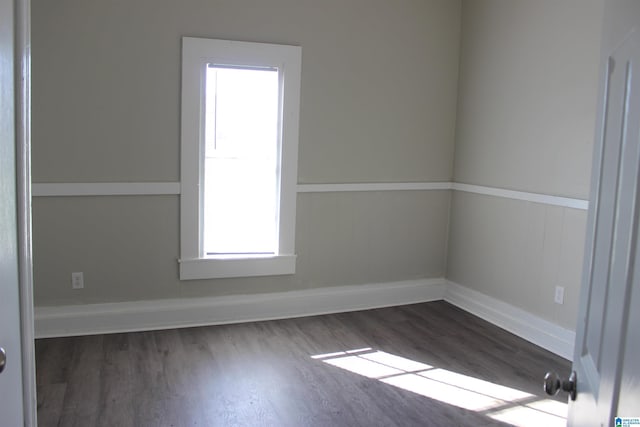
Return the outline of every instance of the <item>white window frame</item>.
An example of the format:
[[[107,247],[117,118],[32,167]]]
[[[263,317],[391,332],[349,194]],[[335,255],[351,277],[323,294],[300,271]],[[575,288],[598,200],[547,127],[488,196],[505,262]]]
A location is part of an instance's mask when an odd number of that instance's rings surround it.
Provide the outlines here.
[[[180,280],[295,274],[295,250],[296,197],[301,66],[301,47],[295,46],[183,37],[182,44],[181,157],[180,238],[181,242]],[[274,255],[206,256],[203,249],[203,214],[204,134],[205,76],[208,63],[225,64],[252,67],[273,67],[278,69],[280,85],[280,153],[278,166],[280,173],[279,197],[278,250]]]

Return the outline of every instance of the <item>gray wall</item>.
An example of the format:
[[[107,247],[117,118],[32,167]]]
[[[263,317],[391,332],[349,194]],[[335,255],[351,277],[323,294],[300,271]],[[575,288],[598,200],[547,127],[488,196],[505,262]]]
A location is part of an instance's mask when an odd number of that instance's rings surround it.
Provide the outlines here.
[[[461,51],[454,180],[458,182],[583,199],[588,198],[592,149],[595,127],[599,57],[603,4],[602,0],[516,0],[475,0],[463,2]],[[447,277],[453,281],[514,305],[571,329],[575,328],[585,232],[586,211],[456,192],[453,199]],[[555,286],[564,286],[566,290],[565,305],[553,304]]]
[[[303,50],[299,183],[449,181],[587,199],[595,117],[602,0],[396,0],[301,1],[291,0],[167,0],[61,1],[32,0],[33,38],[33,178],[35,183],[76,182],[179,181],[180,39],[182,35],[301,45]],[[416,191],[396,192],[298,194],[297,232],[298,271],[295,276],[180,282],[177,275],[179,196],[75,197],[35,198],[34,203],[34,256],[36,305],[45,305],[257,293],[446,276],[453,281],[509,303],[569,328],[574,328],[580,277],[586,212],[460,192]],[[85,271],[85,290],[71,290],[70,272]],[[552,304],[556,285],[566,287],[565,306]]]
[[[179,281],[177,262],[179,247],[178,215],[179,211],[177,196],[36,198],[34,205],[34,251],[36,304],[43,305],[216,295],[245,294],[302,289],[315,287],[383,282],[444,276],[446,228],[448,218],[449,192],[384,192],[366,193],[302,194],[298,196],[298,214],[296,243],[298,257],[296,275],[255,278]],[[85,290],[71,290],[70,275],[71,271],[83,271],[85,275]]]
[[[32,4],[33,56],[33,182],[160,181],[178,181],[179,173],[180,36],[193,36],[300,45],[303,49],[299,173],[301,183],[449,180],[451,176],[458,60],[460,1],[443,0],[405,0],[390,2],[382,0],[314,1],[278,0],[196,0],[176,1],[138,0],[128,1],[34,0]]]
[[[299,183],[426,181],[449,181],[452,173],[460,25],[460,2],[448,0],[351,1],[244,0],[129,1],[32,0],[33,83],[33,179],[34,183],[75,182],[179,181],[180,39],[182,35],[300,45],[303,49],[299,171]],[[297,240],[298,263],[296,276],[179,282],[177,273],[179,196],[75,197],[35,198],[33,207],[35,304],[46,305],[266,292],[444,276],[450,193],[417,191],[405,192],[299,194],[298,199]],[[85,272],[85,290],[71,290],[70,272]]]

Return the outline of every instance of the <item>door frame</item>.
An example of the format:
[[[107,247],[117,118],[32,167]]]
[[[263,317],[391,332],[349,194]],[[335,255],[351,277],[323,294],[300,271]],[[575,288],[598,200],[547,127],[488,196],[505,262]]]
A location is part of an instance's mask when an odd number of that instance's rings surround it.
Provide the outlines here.
[[[17,224],[19,271],[20,318],[21,324],[23,401],[24,423],[25,427],[37,427],[37,405],[35,359],[34,306],[33,294],[31,196],[31,105],[30,101],[31,81],[31,71],[30,0],[14,0],[15,13],[14,18],[15,102],[16,168]]]

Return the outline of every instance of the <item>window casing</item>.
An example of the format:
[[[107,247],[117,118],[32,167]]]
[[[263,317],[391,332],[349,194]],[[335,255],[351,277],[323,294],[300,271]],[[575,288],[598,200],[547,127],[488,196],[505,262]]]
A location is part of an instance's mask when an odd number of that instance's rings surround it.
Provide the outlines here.
[[[289,274],[295,273],[295,226],[301,55],[301,47],[291,46],[184,37],[182,43],[182,106],[181,129],[181,204],[180,211],[181,243],[180,280]],[[275,145],[266,156],[274,164],[265,166],[274,170],[273,179],[261,179],[261,186],[267,181],[273,184],[273,199],[266,212],[274,212],[273,225],[265,226],[265,235],[276,234],[270,244],[262,243],[270,239],[256,239],[260,244],[247,245],[247,250],[238,249],[227,233],[226,243],[205,236],[205,231],[220,226],[225,217],[218,209],[224,210],[224,197],[225,192],[207,193],[206,184],[211,178],[213,170],[220,172],[228,158],[234,157],[234,164],[242,164],[242,158],[248,158],[246,165],[257,160],[249,148],[249,157],[236,154],[229,155],[229,146],[221,136],[218,150],[212,149],[211,125],[207,128],[208,113],[212,112],[211,92],[207,96],[207,89],[212,87],[212,69],[219,70],[221,83],[226,70],[238,70],[257,75],[270,73],[249,72],[263,70],[277,73],[276,110],[273,114],[275,130],[273,139]],[[251,185],[245,185],[249,200],[263,191],[251,192]],[[243,204],[248,215],[251,203]],[[213,217],[217,218],[218,224],[210,222]],[[238,229],[239,241],[243,231]],[[246,228],[255,226],[252,221]],[[248,128],[260,128],[257,124]]]

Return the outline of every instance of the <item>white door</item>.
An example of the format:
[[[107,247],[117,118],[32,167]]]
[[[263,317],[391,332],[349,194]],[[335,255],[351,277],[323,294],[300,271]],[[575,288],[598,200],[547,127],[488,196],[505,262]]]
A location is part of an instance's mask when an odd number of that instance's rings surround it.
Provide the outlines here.
[[[594,158],[581,303],[577,327],[573,369],[576,374],[577,393],[575,401],[570,400],[569,426],[614,426],[614,417],[640,417],[640,353],[628,353],[640,348],[639,320],[640,308],[640,248],[638,241],[640,226],[640,12],[637,0],[611,0],[606,3],[603,45],[601,95],[597,136]]]
[[[14,93],[14,0],[0,0],[0,348],[0,370],[0,426],[24,426],[23,415],[22,366],[18,267],[17,214],[16,167],[14,107],[15,100]]]

